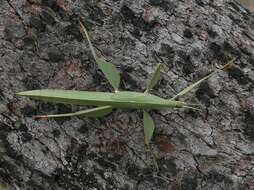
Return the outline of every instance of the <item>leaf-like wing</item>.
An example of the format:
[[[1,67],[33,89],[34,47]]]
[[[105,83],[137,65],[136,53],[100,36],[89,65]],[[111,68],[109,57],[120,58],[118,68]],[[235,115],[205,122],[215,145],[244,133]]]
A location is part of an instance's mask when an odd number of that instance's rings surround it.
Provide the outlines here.
[[[65,117],[78,116],[95,117],[101,117],[106,115],[112,112],[112,107],[110,106],[104,106],[100,107],[84,110],[72,113],[59,114],[45,115],[37,115],[33,117],[35,118],[56,118]]]
[[[147,84],[146,91],[147,92],[149,92],[157,83],[160,78],[160,74],[161,64],[158,64],[156,67],[155,71],[151,77]]]
[[[143,122],[144,128],[145,144],[149,145],[147,144],[149,144],[153,134],[155,127],[154,122],[152,118],[149,114],[148,112],[144,111],[143,112]]]
[[[114,89],[115,91],[119,91],[118,90],[120,83],[120,75],[118,70],[117,69],[112,63],[108,62],[105,60],[101,58],[96,58],[96,62],[101,70],[104,74],[107,79]]]

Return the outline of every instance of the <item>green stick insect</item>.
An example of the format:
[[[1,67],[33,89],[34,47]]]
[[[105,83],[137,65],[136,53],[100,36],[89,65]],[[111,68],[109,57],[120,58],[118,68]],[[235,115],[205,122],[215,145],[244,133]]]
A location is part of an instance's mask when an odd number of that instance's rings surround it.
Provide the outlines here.
[[[180,101],[176,101],[177,98],[184,95],[201,83],[213,76],[217,72],[215,71],[193,84],[189,86],[170,99],[164,99],[149,93],[149,92],[157,83],[160,77],[161,63],[156,67],[155,71],[147,84],[145,92],[119,91],[120,77],[119,72],[113,64],[97,56],[86,29],[83,24],[79,22],[82,35],[87,39],[90,48],[94,59],[100,69],[104,74],[108,81],[114,89],[114,92],[95,92],[87,91],[65,90],[59,90],[49,89],[26,91],[17,93],[17,95],[30,97],[36,99],[51,102],[81,105],[92,105],[97,107],[72,113],[48,115],[38,115],[34,118],[49,118],[66,117],[75,116],[98,117],[104,116],[112,112],[113,108],[142,109],[143,113],[144,140],[152,155],[156,168],[158,168],[150,143],[152,137],[154,132],[155,126],[154,122],[148,111],[153,109],[170,108],[184,108],[197,109],[194,104],[190,104]],[[234,62],[234,60],[232,60],[221,69],[226,68]]]

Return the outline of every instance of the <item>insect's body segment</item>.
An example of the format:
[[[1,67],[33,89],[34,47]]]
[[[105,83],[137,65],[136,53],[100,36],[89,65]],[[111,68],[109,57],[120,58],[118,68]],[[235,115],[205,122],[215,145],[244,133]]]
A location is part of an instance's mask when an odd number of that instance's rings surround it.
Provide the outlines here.
[[[73,104],[80,105],[86,105],[107,106],[111,106],[114,108],[143,109],[150,109],[173,108],[180,108],[187,104],[183,102],[171,100],[164,99],[157,96],[146,93],[135,92],[127,91],[119,91],[115,93],[105,92],[76,91],[70,90],[54,90],[47,89],[43,90],[39,90],[27,91],[24,93],[18,93],[18,95],[30,96],[31,98],[47,101],[61,103]]]

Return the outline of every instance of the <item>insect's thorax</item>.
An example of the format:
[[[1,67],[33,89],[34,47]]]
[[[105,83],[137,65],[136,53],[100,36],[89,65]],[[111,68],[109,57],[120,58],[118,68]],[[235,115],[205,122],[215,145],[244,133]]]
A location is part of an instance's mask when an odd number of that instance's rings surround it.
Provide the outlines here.
[[[157,96],[146,93],[135,92],[125,91],[119,91],[121,92],[113,93],[110,99],[112,100],[110,104],[115,107],[128,108],[144,108],[159,109],[165,107],[177,107],[179,104],[180,103],[176,101],[172,101],[161,98]]]

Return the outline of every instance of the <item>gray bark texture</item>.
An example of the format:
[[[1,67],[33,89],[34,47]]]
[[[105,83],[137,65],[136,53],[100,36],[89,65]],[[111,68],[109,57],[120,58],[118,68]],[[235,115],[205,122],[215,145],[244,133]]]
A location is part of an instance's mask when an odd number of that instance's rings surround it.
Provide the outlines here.
[[[146,190],[254,190],[254,31],[254,16],[234,1],[210,0],[68,0],[0,0],[0,162],[0,180],[10,185],[13,189],[30,190],[82,190],[129,190],[133,189]],[[161,80],[152,93],[165,98],[171,97],[184,88],[216,69],[220,68],[232,58],[236,58],[236,65],[228,70],[219,72],[215,76],[181,99],[182,100],[202,105],[202,111],[175,109],[151,111],[156,124],[156,130],[152,142],[160,169],[158,174],[153,169],[153,163],[144,144],[141,112],[133,110],[116,110],[108,116],[99,119],[77,117],[60,119],[40,120],[32,119],[32,115],[47,113],[63,113],[78,110],[80,107],[42,102],[15,96],[16,92],[27,90],[49,88],[86,90],[93,91],[108,91],[112,90],[105,78],[95,65],[86,40],[82,39],[78,24],[78,18],[82,19],[89,31],[97,53],[117,66],[121,73],[121,89],[140,91],[145,89],[147,79],[158,63],[164,63]]]

